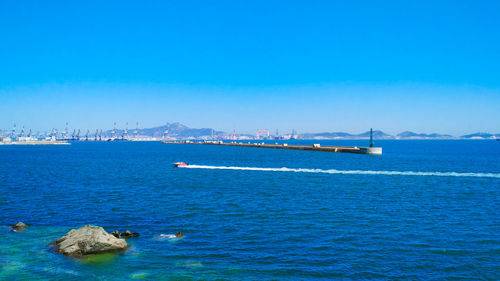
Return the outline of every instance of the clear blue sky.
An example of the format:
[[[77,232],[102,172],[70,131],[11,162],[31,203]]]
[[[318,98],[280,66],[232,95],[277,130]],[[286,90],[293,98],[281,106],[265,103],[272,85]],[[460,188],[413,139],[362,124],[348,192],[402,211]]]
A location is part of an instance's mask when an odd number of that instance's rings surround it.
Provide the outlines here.
[[[295,129],[301,132],[337,131],[362,132],[372,127],[391,133],[398,133],[406,129],[419,132],[439,132],[457,135],[479,131],[500,133],[500,2],[494,1],[43,1],[4,0],[0,2],[0,128],[10,128],[15,124],[36,130],[62,129],[67,121],[72,128],[110,128],[115,121],[121,128],[127,122],[147,127],[178,121],[192,127],[213,127],[219,130],[253,132],[258,128],[279,129],[283,132]]]

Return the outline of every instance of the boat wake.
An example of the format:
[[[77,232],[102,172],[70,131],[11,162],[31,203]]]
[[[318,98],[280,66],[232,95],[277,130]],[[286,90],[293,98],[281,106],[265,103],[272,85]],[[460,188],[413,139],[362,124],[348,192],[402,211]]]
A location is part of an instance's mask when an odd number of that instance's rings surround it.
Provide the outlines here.
[[[189,165],[181,168],[200,169],[234,170],[257,171],[280,172],[314,173],[332,174],[363,175],[373,175],[406,176],[427,176],[450,177],[467,177],[490,178],[500,178],[500,173],[473,173],[451,172],[434,172],[412,171],[382,171],[360,170],[342,170],[330,169],[326,170],[322,169],[300,169],[281,167],[283,168],[270,168],[248,167],[224,166],[193,165]]]

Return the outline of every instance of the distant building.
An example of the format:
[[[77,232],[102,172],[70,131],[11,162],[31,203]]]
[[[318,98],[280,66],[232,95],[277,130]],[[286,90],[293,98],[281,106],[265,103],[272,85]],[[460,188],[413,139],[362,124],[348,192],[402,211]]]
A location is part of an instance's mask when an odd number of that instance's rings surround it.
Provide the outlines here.
[[[256,132],[256,139],[266,139],[270,137],[270,135],[269,130],[263,129],[257,129]]]
[[[29,136],[30,137],[26,136],[27,137],[22,136],[24,137],[19,137],[18,140],[20,142],[25,142],[36,141],[37,139],[33,137]]]

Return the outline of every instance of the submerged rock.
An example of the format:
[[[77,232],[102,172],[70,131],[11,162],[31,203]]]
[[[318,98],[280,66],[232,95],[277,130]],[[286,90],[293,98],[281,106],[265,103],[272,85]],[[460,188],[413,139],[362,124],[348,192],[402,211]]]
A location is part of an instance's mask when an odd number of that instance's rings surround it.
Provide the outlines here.
[[[136,237],[140,236],[139,233],[132,233],[131,231],[127,230],[119,235],[121,236],[119,237],[123,238],[127,238]]]
[[[20,222],[16,223],[16,224],[12,226],[11,231],[16,232],[21,232],[25,230],[28,226],[22,222]]]
[[[119,230],[115,230],[115,231],[109,233],[112,235],[116,237],[117,238],[122,238],[127,239],[133,237],[137,237],[141,234],[133,232],[135,233],[133,233],[129,230],[127,230],[123,232],[120,234]]]
[[[120,239],[106,232],[102,227],[87,225],[78,229],[73,229],[64,236],[55,241],[52,245],[54,245],[57,252],[72,257],[80,257],[91,254],[95,254],[113,252],[125,251],[129,246],[124,239]]]

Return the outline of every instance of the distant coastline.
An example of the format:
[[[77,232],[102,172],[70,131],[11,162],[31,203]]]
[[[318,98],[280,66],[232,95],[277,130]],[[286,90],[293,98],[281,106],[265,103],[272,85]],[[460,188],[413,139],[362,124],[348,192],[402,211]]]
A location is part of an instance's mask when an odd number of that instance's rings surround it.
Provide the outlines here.
[[[416,133],[410,131],[406,131],[396,135],[392,135],[385,133],[381,131],[373,131],[374,138],[378,139],[395,140],[479,140],[498,139],[500,138],[500,134],[481,133],[477,133],[460,136],[454,136],[445,134],[441,134],[433,133],[432,134]],[[369,139],[369,136],[365,136],[370,133],[368,132],[356,135],[343,132],[333,132],[331,133],[320,133],[302,134],[302,139],[307,139],[318,140],[322,139],[327,140],[336,140],[343,139],[348,140],[365,139]]]
[[[156,127],[148,128],[139,128],[138,123],[136,128],[130,128],[120,129],[116,128],[108,130],[95,130],[95,132],[85,128],[64,128],[64,130],[59,130],[55,128],[49,133],[39,134],[32,134],[30,129],[26,135],[24,128],[17,134],[15,128],[11,131],[5,129],[0,131],[0,140],[9,138],[13,141],[26,139],[69,141],[117,141],[121,140],[140,141],[157,141],[196,140],[240,140],[244,141],[259,140],[293,140],[297,139],[308,140],[370,140],[370,131],[356,134],[341,132],[299,133],[294,130],[282,133],[276,132],[266,129],[257,129],[255,134],[247,134],[239,133],[235,130],[231,132],[218,131],[211,128],[191,128],[178,122],[175,122]],[[410,131],[405,131],[395,135],[388,134],[380,130],[373,130],[373,138],[380,140],[491,140],[500,139],[500,133],[495,134],[484,132],[480,132],[459,136],[454,136],[447,134],[432,133],[428,134],[424,133],[417,133]]]
[[[239,140],[288,140],[292,139],[315,140],[366,140],[370,138],[370,130],[360,134],[354,134],[343,132],[298,133],[294,130],[281,134],[277,133],[273,133],[269,130],[256,130],[256,134],[240,134],[236,132],[228,132],[220,131],[210,128],[190,128],[180,123],[168,123],[163,126],[135,130],[139,136],[155,138],[165,138],[173,140],[186,139],[216,139]],[[431,133],[431,134],[418,133],[407,131],[394,135],[388,134],[379,130],[374,130],[373,135],[374,139],[413,140],[443,140],[476,139],[480,140],[485,139],[495,139],[500,138],[500,133],[494,134],[481,132],[459,136],[454,136],[446,134]],[[121,135],[124,130],[115,130],[115,135]],[[108,136],[112,134],[112,129],[105,132]]]

